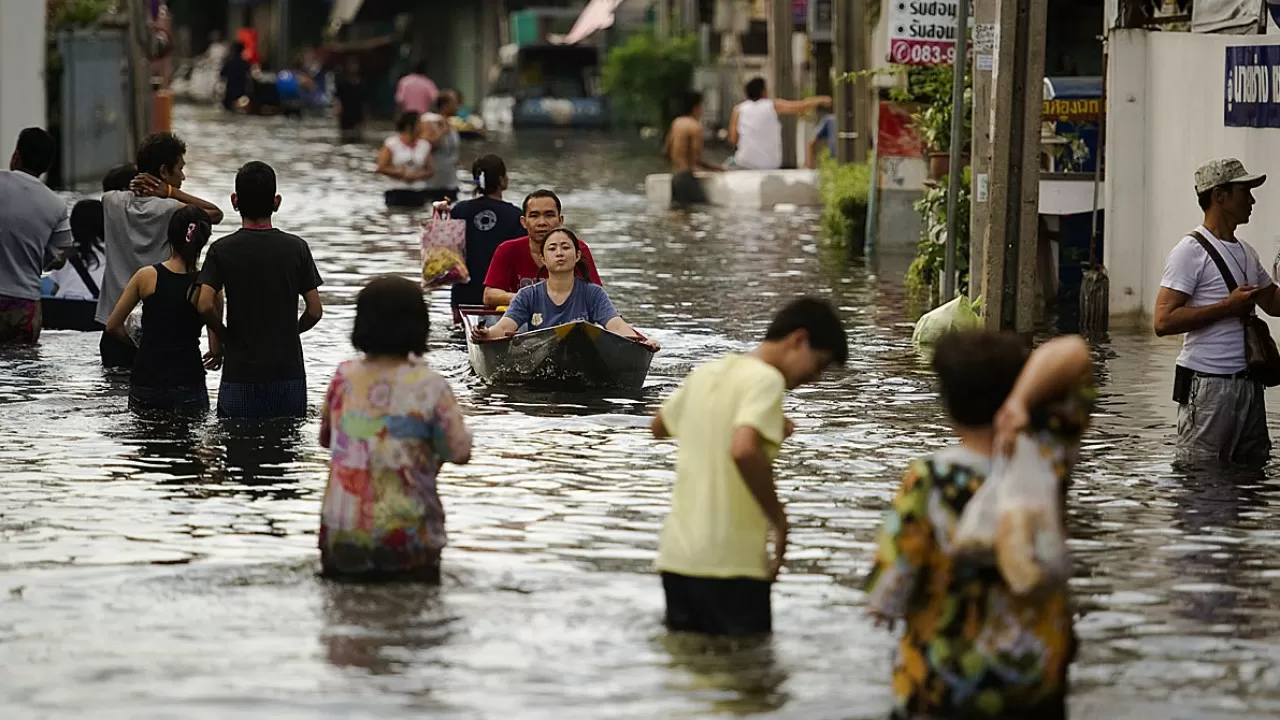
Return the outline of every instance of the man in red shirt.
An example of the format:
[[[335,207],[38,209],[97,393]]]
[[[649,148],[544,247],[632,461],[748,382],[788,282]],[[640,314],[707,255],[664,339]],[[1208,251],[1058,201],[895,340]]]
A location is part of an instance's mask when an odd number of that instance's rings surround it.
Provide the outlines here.
[[[484,304],[489,307],[507,306],[521,288],[537,283],[548,275],[541,258],[541,244],[549,233],[563,224],[562,205],[557,195],[550,190],[540,189],[530,194],[524,200],[521,224],[529,233],[528,237],[504,241],[495,251],[484,281]],[[603,285],[588,246],[583,242],[580,247],[587,273],[584,277],[579,270],[579,277],[598,285]]]

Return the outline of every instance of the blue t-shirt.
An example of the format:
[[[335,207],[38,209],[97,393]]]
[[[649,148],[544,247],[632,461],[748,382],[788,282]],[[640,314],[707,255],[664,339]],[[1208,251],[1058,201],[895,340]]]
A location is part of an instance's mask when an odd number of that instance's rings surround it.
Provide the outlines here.
[[[577,321],[586,321],[603,326],[619,315],[602,287],[576,278],[574,287],[563,305],[555,305],[547,292],[546,281],[521,289],[512,300],[504,317],[512,319],[521,329],[526,328],[530,331],[548,328]]]

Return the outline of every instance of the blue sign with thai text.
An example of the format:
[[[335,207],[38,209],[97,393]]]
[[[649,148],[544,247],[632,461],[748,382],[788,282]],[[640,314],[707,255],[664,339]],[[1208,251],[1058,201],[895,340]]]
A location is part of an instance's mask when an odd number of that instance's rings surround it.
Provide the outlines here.
[[[1226,58],[1224,120],[1226,127],[1280,128],[1280,45],[1250,45],[1226,47]]]

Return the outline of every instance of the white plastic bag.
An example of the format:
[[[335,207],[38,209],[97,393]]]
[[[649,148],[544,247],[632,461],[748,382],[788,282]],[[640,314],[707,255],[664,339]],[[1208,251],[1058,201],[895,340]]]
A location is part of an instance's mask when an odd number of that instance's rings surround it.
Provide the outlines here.
[[[998,491],[999,518],[995,533],[994,546],[997,565],[1010,590],[1018,595],[1024,595],[1042,587],[1064,584],[1070,577],[1071,565],[1063,524],[1061,477],[1055,466],[1061,459],[1062,449],[1051,443],[1042,443],[1025,434],[1019,436],[1013,456],[1002,462],[992,473],[1001,475]]]
[[[995,561],[995,540],[1000,510],[999,501],[1000,497],[999,488],[1004,475],[998,472],[992,472],[965,506],[957,524],[952,542],[953,552],[957,558],[970,562],[993,565]]]
[[[981,328],[982,322],[977,312],[981,304],[981,297],[972,304],[965,295],[960,295],[947,303],[930,311],[921,317],[914,328],[912,339],[915,346],[932,345],[939,337],[948,332],[976,329]]]

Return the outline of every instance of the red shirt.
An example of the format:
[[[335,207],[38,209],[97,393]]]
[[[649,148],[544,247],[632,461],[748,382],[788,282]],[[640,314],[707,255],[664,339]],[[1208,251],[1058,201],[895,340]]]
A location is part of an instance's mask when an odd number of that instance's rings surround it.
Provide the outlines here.
[[[496,249],[484,280],[484,286],[512,293],[548,277],[548,273],[545,267],[539,267],[530,251],[528,236],[502,242]],[[576,273],[578,277],[602,286],[602,284],[590,250],[585,242],[580,242],[581,257],[589,273],[585,277],[580,270]]]

